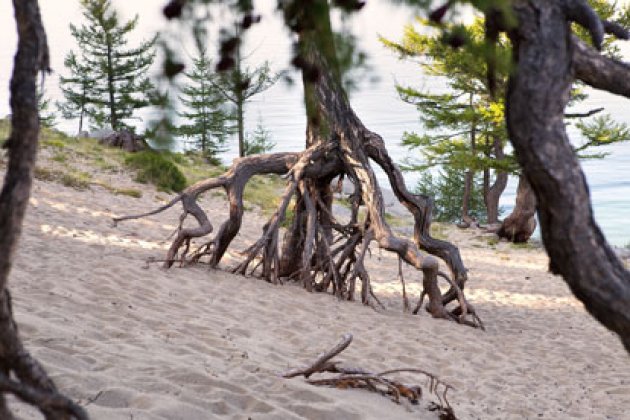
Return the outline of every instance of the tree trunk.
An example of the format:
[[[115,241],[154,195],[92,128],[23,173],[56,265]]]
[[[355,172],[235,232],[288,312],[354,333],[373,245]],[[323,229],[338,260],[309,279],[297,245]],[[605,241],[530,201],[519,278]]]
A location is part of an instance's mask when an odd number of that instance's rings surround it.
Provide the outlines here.
[[[564,113],[576,74],[595,85],[599,84],[609,90],[620,92],[621,88],[607,85],[611,74],[625,74],[618,81],[628,93],[630,71],[599,55],[573,38],[569,22],[573,21],[588,28],[596,46],[602,42],[604,29],[610,30],[612,26],[603,24],[585,1],[571,1],[530,0],[513,2],[513,8],[520,25],[510,32],[516,65],[509,79],[506,103],[506,116],[509,136],[524,174],[536,195],[543,242],[550,258],[550,271],[563,276],[573,292],[584,304],[588,311],[608,328],[616,332],[630,352],[630,275],[607,242],[594,220],[586,181],[565,130]]]
[[[111,126],[113,131],[119,131],[119,125],[116,113],[115,92],[113,62],[112,52],[111,45],[112,43],[108,34],[107,45],[107,71],[108,91],[109,99],[110,121]]]
[[[11,299],[7,285],[13,257],[16,249],[30,195],[39,133],[39,122],[36,89],[37,75],[42,71],[49,71],[49,55],[45,31],[42,23],[37,0],[13,0],[18,33],[18,49],[14,62],[14,69],[10,84],[12,117],[10,139],[5,145],[8,150],[9,160],[3,188],[0,194],[0,418],[9,420],[14,418],[6,404],[5,394],[10,393],[25,402],[37,406],[47,420],[56,419],[87,418],[85,412],[71,401],[59,394],[43,368],[24,348],[18,334],[17,326],[13,318]]]
[[[499,224],[499,200],[507,185],[508,180],[508,176],[507,172],[501,171],[497,171],[495,181],[490,187],[490,171],[487,169],[484,173],[484,202],[486,207],[487,217],[487,224],[491,226]],[[493,141],[493,146],[495,158],[500,161],[504,159],[505,157],[502,145],[500,139],[495,137]]]
[[[462,196],[462,202],[461,225],[463,227],[469,227],[474,224],[474,220],[470,215],[470,203],[473,190],[474,172],[471,170],[467,170],[465,174],[464,181],[464,190]]]
[[[470,204],[474,186],[473,188],[475,174],[474,170],[470,169],[465,172],[464,189],[462,197],[461,227],[469,227],[475,224],[475,220],[470,215]],[[471,156],[475,157],[476,153],[476,121],[473,119],[470,130],[470,136]],[[473,110],[474,104],[474,94],[471,93],[469,97],[469,105],[471,110]]]
[[[512,212],[503,222],[497,233],[500,238],[504,238],[515,243],[522,243],[527,242],[536,229],[537,222],[535,218],[536,208],[536,197],[529,183],[522,174],[519,179],[515,204]]]

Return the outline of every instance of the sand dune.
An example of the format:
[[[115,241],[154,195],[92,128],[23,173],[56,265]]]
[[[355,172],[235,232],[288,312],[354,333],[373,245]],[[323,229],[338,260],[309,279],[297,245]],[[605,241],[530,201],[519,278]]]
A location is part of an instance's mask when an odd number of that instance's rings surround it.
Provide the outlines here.
[[[618,339],[592,319],[559,278],[546,273],[546,256],[540,250],[516,249],[505,243],[490,247],[485,239],[469,233],[451,231],[450,239],[459,244],[470,273],[468,296],[487,325],[487,332],[402,312],[396,259],[375,249],[369,264],[376,292],[388,309],[378,312],[359,303],[340,302],[328,294],[310,294],[295,285],[277,286],[203,267],[164,270],[144,262],[150,257],[162,257],[178,215],[178,209],[144,220],[112,226],[110,216],[153,209],[166,194],[151,191],[139,199],[112,195],[98,186],[82,193],[56,184],[37,181],[11,281],[17,319],[27,346],[49,371],[62,391],[84,405],[94,419],[399,419],[436,418],[424,408],[431,399],[425,398],[419,406],[399,405],[366,391],[320,388],[306,384],[302,378],[280,379],[277,372],[299,365],[336,343],[344,332],[354,333],[354,342],[339,359],[376,371],[400,367],[417,367],[431,371],[456,387],[449,395],[456,414],[462,419],[539,419],[630,419],[630,362]],[[251,213],[233,249],[241,250],[258,235],[264,219]],[[214,222],[224,217],[226,208],[220,198],[207,196],[203,204]],[[419,296],[418,274],[405,269],[412,296]],[[40,418],[30,408],[14,403],[19,418]],[[119,176],[114,182],[132,184]],[[227,266],[239,256],[233,252]]]

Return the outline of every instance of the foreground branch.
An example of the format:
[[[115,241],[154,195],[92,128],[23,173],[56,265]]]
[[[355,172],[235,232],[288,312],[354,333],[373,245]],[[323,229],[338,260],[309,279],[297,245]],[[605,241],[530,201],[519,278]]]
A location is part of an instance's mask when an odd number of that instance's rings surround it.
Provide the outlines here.
[[[584,304],[588,311],[608,328],[617,333],[630,352],[630,274],[608,243],[594,219],[585,177],[567,135],[563,117],[575,76],[594,87],[630,97],[630,68],[626,65],[604,57],[573,36],[567,23],[568,17],[558,10],[559,2],[534,0],[527,2],[519,2],[515,10],[520,23],[518,29],[509,33],[515,48],[516,70],[511,73],[506,102],[506,116],[509,135],[524,174],[535,193],[543,241],[550,258],[550,271],[561,274],[573,292]],[[571,42],[557,42],[565,39]]]
[[[24,217],[31,191],[39,134],[39,122],[36,91],[37,78],[40,73],[49,71],[49,55],[45,31],[42,23],[37,0],[13,0],[18,32],[18,47],[10,86],[11,96],[11,134],[4,147],[8,149],[9,162],[0,197],[0,418],[9,420],[14,418],[6,403],[5,394],[13,394],[25,402],[38,408],[47,420],[60,419],[87,419],[85,412],[70,400],[60,395],[43,368],[23,347],[13,315],[10,295],[7,284],[13,258],[21,232]]]

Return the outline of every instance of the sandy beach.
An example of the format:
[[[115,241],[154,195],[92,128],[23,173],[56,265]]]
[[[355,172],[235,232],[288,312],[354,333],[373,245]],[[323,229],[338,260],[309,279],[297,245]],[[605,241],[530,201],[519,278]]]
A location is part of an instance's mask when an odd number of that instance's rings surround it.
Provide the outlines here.
[[[357,302],[340,302],[331,295],[310,293],[295,285],[275,286],[254,278],[248,278],[201,266],[164,270],[146,259],[163,257],[179,215],[179,207],[150,218],[112,226],[111,217],[150,210],[170,197],[150,186],[135,184],[127,174],[102,174],[112,185],[144,189],[141,199],[115,194],[95,185],[84,191],[36,180],[10,284],[18,323],[26,346],[44,364],[62,392],[83,405],[94,419],[419,419],[437,418],[425,408],[433,398],[427,393],[419,405],[397,404],[368,391],[324,388],[307,384],[303,378],[281,379],[277,373],[306,363],[336,343],[344,332],[354,334],[354,342],[338,359],[374,371],[405,367],[421,368],[430,371],[454,387],[448,398],[459,419],[630,419],[630,359],[617,338],[588,315],[561,279],[548,273],[544,250],[493,242],[478,231],[445,230],[448,238],[459,246],[469,271],[467,295],[486,324],[485,331],[403,312],[396,258],[373,247],[369,267],[375,291],[387,309],[378,311]],[[238,261],[240,251],[257,238],[265,219],[255,211],[247,212],[244,227],[223,264],[223,269]],[[228,208],[222,198],[208,194],[201,201],[215,227],[224,219]],[[406,267],[408,290],[416,300],[420,292],[419,274]],[[32,409],[12,402],[19,419],[42,418]],[[428,386],[426,378],[414,376],[407,379]]]

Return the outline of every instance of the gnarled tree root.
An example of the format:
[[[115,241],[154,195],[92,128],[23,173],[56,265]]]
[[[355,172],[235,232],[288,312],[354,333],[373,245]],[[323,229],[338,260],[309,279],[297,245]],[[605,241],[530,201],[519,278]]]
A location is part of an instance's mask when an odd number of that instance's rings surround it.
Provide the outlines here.
[[[243,193],[246,183],[255,174],[282,174],[288,182],[280,204],[264,226],[261,237],[243,253],[245,257],[232,271],[239,274],[256,274],[275,285],[289,279],[298,281],[309,291],[330,291],[340,299],[353,300],[357,289],[357,281],[361,286],[361,301],[366,304],[382,306],[372,289],[369,275],[364,263],[371,242],[376,241],[380,247],[396,253],[402,261],[422,271],[424,289],[429,299],[427,310],[435,317],[447,319],[471,326],[482,327],[481,321],[463,296],[463,287],[466,276],[457,248],[446,242],[434,240],[426,231],[430,223],[430,203],[426,197],[414,196],[405,189],[400,173],[387,154],[380,138],[371,138],[371,155],[388,173],[397,194],[414,216],[416,225],[415,243],[394,235],[384,219],[382,198],[371,169],[356,165],[348,172],[347,154],[341,153],[335,143],[313,146],[301,153],[284,153],[247,157],[236,160],[232,168],[222,176],[194,184],[168,204],[154,211],[140,215],[115,218],[116,222],[148,216],[166,210],[181,201],[183,209],[178,230],[164,261],[164,266],[168,268],[175,262],[182,264],[207,261],[211,267],[216,267],[241,226],[243,214]],[[229,217],[223,223],[214,237],[189,253],[192,240],[209,235],[213,230],[212,224],[196,200],[201,193],[220,187],[226,191],[229,202]],[[331,211],[331,198],[320,181],[346,173],[357,189],[351,198],[353,213],[349,223],[338,223]],[[303,215],[298,247],[280,254],[280,230],[292,200]],[[454,279],[438,271],[438,262],[434,257],[422,255],[418,246],[428,250],[444,259],[454,275]],[[182,224],[189,214],[193,216],[199,226],[185,229]],[[295,269],[282,271],[281,258],[293,259]],[[445,279],[450,289],[444,296],[438,285],[438,276]],[[359,223],[359,207],[366,206],[366,217]],[[459,305],[451,311],[445,308],[451,301]]]

